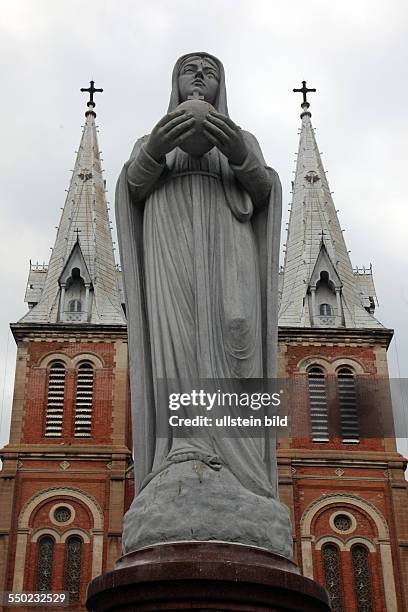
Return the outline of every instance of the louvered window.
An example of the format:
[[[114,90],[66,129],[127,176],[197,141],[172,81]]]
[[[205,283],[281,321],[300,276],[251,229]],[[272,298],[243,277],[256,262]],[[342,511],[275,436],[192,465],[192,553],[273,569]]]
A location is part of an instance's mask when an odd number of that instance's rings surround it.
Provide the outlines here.
[[[341,568],[339,551],[336,545],[329,543],[323,546],[322,551],[324,570],[326,588],[329,594],[332,612],[344,612],[342,597]]]
[[[45,433],[45,437],[62,437],[64,403],[65,377],[66,372],[64,363],[57,361],[52,363],[49,370],[48,385],[47,410],[46,414]]]
[[[356,608],[357,612],[373,612],[373,606],[370,571],[369,568],[369,553],[367,548],[362,545],[354,545],[352,548],[352,559],[354,579],[356,602],[357,606]]]
[[[340,414],[341,434],[344,443],[359,443],[359,427],[357,411],[356,392],[354,372],[349,367],[341,367],[337,373],[337,380],[339,403]]]
[[[310,409],[310,421],[312,438],[313,442],[325,442],[329,441],[328,417],[327,408],[326,383],[325,376],[323,369],[318,367],[312,367],[308,372],[309,397]]]
[[[69,592],[69,602],[75,602],[79,601],[80,597],[81,570],[82,560],[82,550],[83,544],[82,539],[78,536],[72,536],[67,539],[66,548],[64,590]]]
[[[77,373],[77,380],[76,399],[75,414],[74,435],[77,437],[91,437],[92,417],[93,391],[94,377],[94,372],[92,364],[88,362],[84,362],[79,365]]]
[[[52,591],[52,573],[53,567],[54,545],[54,539],[50,536],[42,536],[38,542],[37,571],[36,590],[42,592],[46,591],[48,592]]]

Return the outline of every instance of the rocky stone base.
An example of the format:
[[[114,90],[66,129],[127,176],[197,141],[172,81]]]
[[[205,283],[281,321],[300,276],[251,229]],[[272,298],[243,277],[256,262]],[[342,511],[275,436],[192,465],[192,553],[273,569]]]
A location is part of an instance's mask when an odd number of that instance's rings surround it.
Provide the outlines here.
[[[173,463],[155,476],[135,498],[124,519],[123,542],[125,553],[158,543],[186,541],[217,541],[243,544],[263,548],[289,559],[292,559],[292,532],[288,508],[277,500],[260,496],[250,492],[242,486],[235,476],[224,467],[217,471],[197,459],[180,463]]]

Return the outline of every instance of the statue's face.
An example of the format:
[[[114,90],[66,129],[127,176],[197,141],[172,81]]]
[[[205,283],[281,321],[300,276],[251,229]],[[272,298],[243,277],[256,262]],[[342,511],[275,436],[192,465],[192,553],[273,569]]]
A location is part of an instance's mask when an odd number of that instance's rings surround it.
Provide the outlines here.
[[[187,100],[188,96],[192,96],[194,89],[198,91],[200,96],[204,96],[204,100],[212,104],[216,101],[220,77],[218,68],[214,61],[209,58],[197,56],[191,56],[184,61],[181,67],[178,78],[179,90],[181,101]]]

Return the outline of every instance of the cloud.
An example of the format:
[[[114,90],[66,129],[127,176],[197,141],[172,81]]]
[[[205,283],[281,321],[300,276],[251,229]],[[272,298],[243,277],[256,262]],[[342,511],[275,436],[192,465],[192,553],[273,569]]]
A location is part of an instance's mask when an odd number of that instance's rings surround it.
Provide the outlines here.
[[[3,232],[1,246],[3,291],[0,307],[0,337],[6,337],[8,322],[22,316],[25,307],[22,300],[27,279],[28,259],[48,260],[79,140],[86,98],[78,91],[92,79],[105,90],[96,100],[107,185],[112,203],[116,178],[137,137],[148,132],[166,110],[170,88],[171,69],[178,56],[190,50],[209,50],[225,62],[231,117],[258,137],[267,161],[279,171],[284,189],[285,217],[298,141],[299,97],[291,92],[304,79],[318,90],[311,96],[313,121],[336,204],[354,264],[374,263],[376,287],[381,306],[377,313],[379,319],[396,330],[400,354],[400,374],[408,377],[407,273],[406,143],[408,139],[406,116],[407,82],[405,71],[408,44],[406,37],[408,6],[405,2],[380,0],[335,4],[320,0],[279,4],[258,0],[209,0],[203,5],[180,0],[154,2],[53,0],[11,0],[2,3],[2,23],[0,27],[0,54],[7,59],[0,68],[2,136],[0,155],[0,195]],[[395,360],[391,360],[391,372],[396,375]],[[9,365],[8,389],[13,367]]]

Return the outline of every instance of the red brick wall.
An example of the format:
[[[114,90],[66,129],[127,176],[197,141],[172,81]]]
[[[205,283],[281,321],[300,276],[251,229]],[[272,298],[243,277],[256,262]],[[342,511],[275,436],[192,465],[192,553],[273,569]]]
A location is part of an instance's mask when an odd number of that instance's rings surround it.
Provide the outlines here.
[[[291,456],[293,469],[294,530],[297,560],[302,567],[301,548],[301,522],[306,510],[317,500],[336,495],[350,496],[365,500],[375,508],[384,518],[390,533],[396,591],[400,610],[404,610],[401,593],[401,579],[398,572],[398,547],[394,520],[399,520],[394,514],[388,471],[375,466],[376,459],[386,465],[384,440],[379,438],[364,438],[357,445],[344,444],[339,437],[331,438],[329,443],[314,443],[302,433],[310,430],[310,411],[307,374],[299,372],[299,363],[312,365],[316,359],[324,359],[331,364],[340,359],[354,360],[363,370],[368,379],[378,380],[375,346],[336,346],[316,345],[311,344],[287,344],[282,354],[283,363],[280,370],[290,378],[298,380],[300,391],[293,400],[291,410],[299,436],[280,446],[285,449],[285,456]],[[375,546],[375,552],[369,552],[370,575],[375,612],[383,612],[386,608],[382,568],[378,540],[378,531],[372,516],[346,501],[323,508],[314,518],[311,526],[314,579],[325,584],[322,551],[315,549],[316,540],[324,536],[337,538],[344,542],[353,537],[366,537]],[[350,612],[357,611],[351,552],[341,551],[341,566],[344,609]],[[347,510],[356,518],[357,527],[351,534],[342,535],[333,530],[329,523],[329,516],[336,510]],[[329,412],[339,410],[336,395],[336,376],[328,372],[326,380],[327,403]],[[351,454],[354,459],[347,461]]]
[[[95,369],[94,374],[92,428],[91,438],[74,437],[74,427],[76,383],[76,371],[72,369],[66,370],[63,433],[62,437],[65,443],[71,443],[87,445],[91,443],[100,444],[109,444],[112,440],[112,399],[114,375],[114,343],[66,342],[31,342],[29,350],[28,375],[26,385],[26,403],[23,424],[22,442],[26,444],[43,443],[61,445],[61,437],[51,438],[44,436],[48,388],[48,372],[46,367],[37,366],[45,356],[55,353],[63,353],[71,357],[81,354],[96,354],[104,364],[103,369]]]
[[[110,444],[112,440],[112,405],[115,370],[114,344],[110,342],[42,342],[30,342],[22,443],[35,445],[51,444],[68,453],[71,445],[97,445]],[[337,453],[337,459],[347,458],[349,452],[358,453],[363,460],[369,451],[384,452],[384,442],[378,439],[364,440],[357,446],[344,445],[340,439],[334,439],[328,444],[317,444],[303,438],[291,440],[290,448],[286,450],[291,458],[293,469],[294,528],[298,561],[302,566],[300,522],[307,507],[322,496],[338,494],[354,495],[373,504],[384,517],[390,529],[394,567],[397,568],[397,545],[394,527],[393,507],[389,484],[382,468],[342,465],[343,474],[336,475],[336,460],[311,464],[298,458],[301,451],[309,453],[308,458],[320,459],[328,449]],[[44,438],[44,423],[47,398],[47,370],[38,366],[44,357],[53,353],[64,353],[71,357],[81,353],[97,354],[105,366],[95,372],[93,426],[92,438],[74,438],[72,429],[75,394],[75,370],[67,371],[65,394],[65,414],[63,438]],[[110,504],[110,486],[109,467],[105,461],[88,460],[85,456],[69,457],[70,466],[65,470],[61,469],[61,459],[31,457],[29,461],[30,472],[17,473],[16,496],[14,503],[16,517],[25,503],[39,491],[56,486],[77,488],[88,493],[97,500],[104,514],[105,538],[104,560],[107,556]],[[309,422],[309,408],[307,379],[297,371],[298,363],[305,358],[323,357],[332,362],[341,358],[356,359],[369,377],[377,375],[374,347],[308,346],[287,344],[285,370],[289,377],[302,376],[305,383],[304,392],[296,397],[296,421],[306,428]],[[376,608],[382,612],[385,608],[381,563],[378,551],[376,528],[370,516],[345,502],[337,507],[350,510],[357,520],[357,529],[351,536],[363,535],[375,542],[377,553],[370,553],[370,569]],[[343,589],[347,612],[355,610],[354,586],[349,552],[342,552]],[[48,527],[64,530],[51,523],[48,516],[49,508],[58,501],[54,498],[38,506],[32,517],[30,526],[34,529]],[[74,498],[65,498],[76,510],[75,520],[67,528],[79,527],[89,532],[93,526],[89,510]],[[25,567],[25,589],[34,589],[36,577],[37,545],[29,542]],[[312,524],[312,538],[333,534],[328,519],[335,505],[318,513]],[[65,546],[57,543],[54,560],[54,590],[62,589],[65,558]],[[91,575],[92,555],[91,544],[84,544],[82,587],[83,596]],[[312,544],[315,579],[324,583],[324,579],[321,551],[315,550]],[[126,511],[133,500],[134,490],[133,480],[127,479],[124,488],[124,506]],[[13,568],[17,524],[12,531],[12,553],[9,567]],[[127,414],[127,434],[130,446],[130,418]],[[395,568],[397,596],[401,585]],[[10,571],[9,588],[13,585]]]
[[[353,449],[352,445],[343,443],[340,436],[331,437],[330,443],[315,443],[310,440],[310,415],[308,391],[308,374],[299,372],[299,363],[307,360],[308,365],[312,365],[316,359],[323,358],[332,363],[341,359],[355,360],[357,365],[361,366],[364,370],[364,376],[367,380],[376,378],[377,372],[375,361],[376,357],[373,348],[357,347],[325,346],[316,346],[312,344],[307,346],[301,345],[288,345],[285,357],[285,370],[288,377],[296,381],[296,389],[300,390],[292,400],[291,410],[292,420],[295,426],[295,431],[291,444],[292,448],[308,448],[318,450],[336,449],[346,452]],[[339,408],[337,392],[337,377],[329,373],[326,377],[326,388],[329,422],[333,425],[335,430],[339,432]],[[359,440],[358,451],[373,451],[384,451],[384,440],[379,438],[367,437]]]

